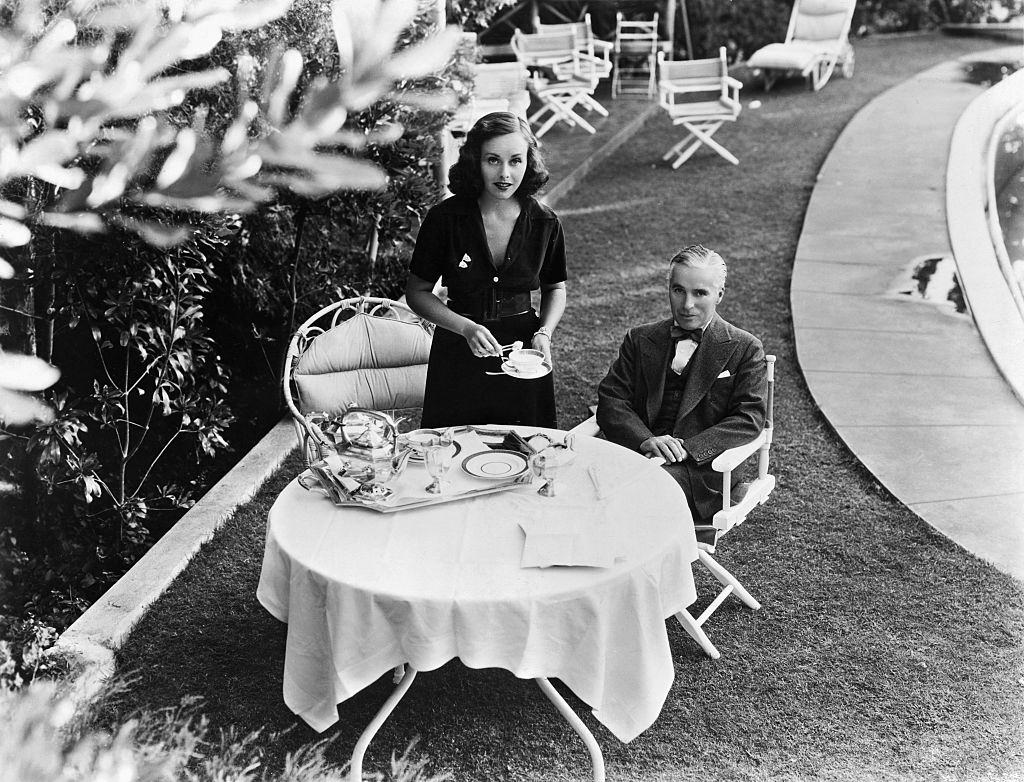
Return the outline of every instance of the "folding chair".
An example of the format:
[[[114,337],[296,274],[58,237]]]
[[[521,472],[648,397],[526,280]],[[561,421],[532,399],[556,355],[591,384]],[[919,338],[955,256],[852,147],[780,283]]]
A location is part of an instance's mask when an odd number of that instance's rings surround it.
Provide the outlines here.
[[[723,587],[700,616],[694,618],[686,608],[674,615],[677,621],[711,658],[718,659],[721,655],[702,627],[726,599],[733,594],[751,609],[758,610],[761,606],[734,576],[714,558],[718,541],[733,528],[742,523],[754,508],[766,502],[776,486],[776,477],[769,473],[769,458],[773,435],[773,415],[775,368],[776,356],[766,355],[768,387],[765,427],[759,435],[748,443],[724,452],[712,461],[712,469],[722,475],[722,509],[715,514],[711,525],[695,525],[699,560]],[[756,453],[758,458],[756,479],[732,487],[732,472]],[[585,436],[601,436],[594,415],[570,430],[573,434]]]
[[[283,375],[283,393],[308,465],[332,453],[334,443],[317,424],[317,414],[337,415],[354,406],[393,412],[422,408],[428,359],[433,327],[403,304],[387,299],[367,296],[340,300],[316,312],[298,328],[289,343]]]
[[[591,79],[593,87],[597,87],[601,79],[608,78],[612,72],[611,52],[613,48],[613,43],[595,38],[592,28],[590,14],[586,13],[582,21],[575,22],[551,24],[540,23],[539,19],[535,21],[535,32],[542,34],[558,34],[573,33],[576,37],[579,60],[579,70],[580,74]],[[607,111],[591,98],[590,106],[607,117]]]
[[[779,76],[797,72],[806,78],[810,87],[815,91],[826,85],[837,65],[846,79],[854,74],[854,52],[849,40],[849,32],[856,0],[795,0],[784,43],[772,43],[756,51],[746,63],[755,74],[760,72],[763,77],[765,91],[769,90]]]
[[[738,97],[742,83],[728,75],[725,47],[721,47],[718,58],[676,61],[665,60],[663,52],[658,52],[659,104],[670,116],[674,125],[682,125],[689,133],[662,156],[664,161],[676,156],[671,167],[678,168],[696,152],[700,145],[705,145],[736,166],[739,160],[712,137],[724,122],[737,120],[742,107]]]
[[[594,89],[593,81],[581,73],[579,52],[575,33],[531,34],[516,29],[511,44],[518,61],[532,72],[529,89],[541,103],[541,107],[528,118],[531,124],[542,123],[535,131],[535,135],[539,138],[558,122],[564,122],[571,127],[578,126],[592,134],[596,132],[592,125],[577,113],[577,107],[592,107],[597,103],[590,99]],[[601,107],[601,113],[608,113]]]
[[[508,111],[526,118],[529,106],[528,71],[518,62],[504,62],[502,63],[478,63],[473,65],[473,90],[469,101],[456,111],[448,126],[454,135],[464,135],[479,118],[489,113],[500,111]]]
[[[626,20],[621,12],[616,12],[616,31],[613,49],[612,97],[627,93],[641,93],[651,97],[655,91],[656,56],[659,50],[659,14],[655,13],[651,21],[638,21]]]

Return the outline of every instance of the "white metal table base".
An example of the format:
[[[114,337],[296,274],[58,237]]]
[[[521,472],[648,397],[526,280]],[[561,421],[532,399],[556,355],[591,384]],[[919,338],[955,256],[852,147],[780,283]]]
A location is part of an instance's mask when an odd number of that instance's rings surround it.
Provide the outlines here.
[[[354,782],[362,782],[362,764],[365,753],[373,738],[410,688],[417,673],[411,666],[406,665],[405,672],[397,686],[356,742],[351,759],[349,781]],[[540,677],[534,679],[544,693],[583,741],[590,755],[593,767],[593,782],[605,782],[605,770],[602,752],[596,740],[591,732],[569,705],[546,678]]]
[[[395,689],[391,694],[357,741],[353,751],[350,767],[350,782],[362,782],[362,761],[368,745],[409,689],[418,672],[410,666],[406,666],[404,674]]]
[[[543,692],[553,704],[583,741],[590,755],[593,767],[593,776],[594,782],[605,782],[605,771],[603,757],[600,747],[591,732],[560,694],[556,691],[547,678],[539,677],[534,679]]]

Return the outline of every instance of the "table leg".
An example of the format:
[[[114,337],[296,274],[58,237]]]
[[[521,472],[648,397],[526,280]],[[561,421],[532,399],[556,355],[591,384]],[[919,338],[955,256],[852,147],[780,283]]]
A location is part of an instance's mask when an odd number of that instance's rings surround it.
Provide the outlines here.
[[[594,782],[604,782],[606,777],[602,752],[596,740],[588,728],[546,678],[539,677],[534,679],[542,691],[554,705],[584,742],[592,760]]]
[[[417,671],[407,664],[404,675],[396,688],[389,697],[359,738],[353,751],[350,767],[350,782],[362,782],[362,763],[365,752],[369,744],[386,720],[409,689],[417,673]]]

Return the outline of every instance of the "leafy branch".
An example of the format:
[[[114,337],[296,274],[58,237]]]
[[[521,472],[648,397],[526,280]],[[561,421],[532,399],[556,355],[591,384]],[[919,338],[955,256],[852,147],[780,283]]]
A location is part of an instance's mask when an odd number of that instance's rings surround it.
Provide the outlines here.
[[[274,51],[266,64],[244,54],[236,59],[236,111],[219,137],[209,130],[207,111],[201,104],[184,122],[170,113],[188,98],[225,85],[233,76],[227,69],[202,65],[227,32],[257,28],[285,14],[292,0],[201,0],[171,4],[158,0],[74,0],[49,19],[37,2],[22,2],[13,12],[11,24],[0,33],[0,249],[26,246],[41,226],[92,234],[115,228],[132,232],[156,247],[170,247],[192,236],[188,214],[243,213],[274,200],[285,190],[312,199],[342,190],[379,190],[387,178],[377,165],[354,156],[369,144],[389,144],[402,135],[397,123],[356,130],[345,128],[350,113],[360,111],[387,94],[402,103],[441,110],[452,104],[448,95],[405,89],[405,83],[443,68],[456,46],[458,31],[450,27],[396,52],[396,45],[417,14],[417,0],[333,0],[331,20],[341,68],[339,78],[315,77],[303,83],[303,56],[295,49]],[[0,420],[10,423],[48,417],[44,407],[17,394],[18,390],[38,390],[53,371],[37,360],[9,361],[0,355]],[[48,199],[33,198],[32,181],[48,182]],[[0,277],[12,278],[16,270],[8,258],[0,256]]]

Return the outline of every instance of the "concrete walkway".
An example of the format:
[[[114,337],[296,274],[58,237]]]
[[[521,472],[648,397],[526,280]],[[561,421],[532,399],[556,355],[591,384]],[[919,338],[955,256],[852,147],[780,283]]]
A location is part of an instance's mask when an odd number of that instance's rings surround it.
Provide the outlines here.
[[[917,296],[918,282],[910,277],[916,260],[952,257],[946,224],[945,183],[951,135],[961,113],[984,88],[964,82],[959,65],[953,61],[925,72],[876,98],[849,123],[823,166],[808,209],[794,265],[791,299],[798,357],[812,395],[841,438],[885,487],[935,528],[1004,571],[1024,581],[1024,408],[996,368],[969,314],[958,314],[943,294],[936,303]],[[937,265],[952,272],[952,260]]]

